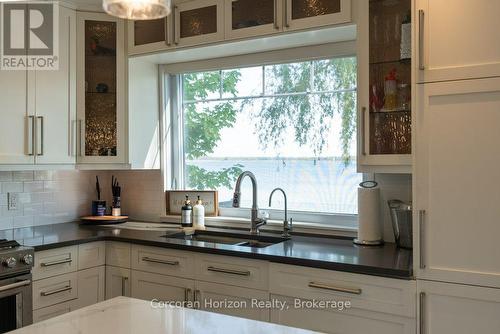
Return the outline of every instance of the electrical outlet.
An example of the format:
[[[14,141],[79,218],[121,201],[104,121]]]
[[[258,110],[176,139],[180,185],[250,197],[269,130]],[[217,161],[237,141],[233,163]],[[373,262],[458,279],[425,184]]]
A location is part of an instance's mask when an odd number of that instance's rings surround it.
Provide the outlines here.
[[[8,210],[17,210],[17,209],[19,202],[19,194],[17,193],[8,193]]]

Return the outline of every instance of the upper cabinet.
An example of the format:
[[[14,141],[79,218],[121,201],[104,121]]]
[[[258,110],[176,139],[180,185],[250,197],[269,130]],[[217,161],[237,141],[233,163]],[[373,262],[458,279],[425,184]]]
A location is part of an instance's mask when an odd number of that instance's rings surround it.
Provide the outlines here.
[[[0,99],[1,103],[0,122],[0,165],[16,165],[20,168],[33,168],[33,164],[42,165],[72,165],[76,162],[75,141],[76,110],[75,106],[76,34],[76,14],[73,10],[60,6],[58,10],[60,27],[58,36],[59,40],[58,69],[22,70],[2,70],[0,76]]]
[[[205,0],[178,0],[174,1],[172,13],[166,19],[145,21],[129,21],[128,26],[129,55],[135,55],[168,50],[180,47],[197,45],[235,39],[249,38],[274,34],[286,31],[301,30],[326,26],[331,26],[351,22],[351,0]]]
[[[351,0],[284,0],[284,25],[286,30],[291,30],[302,29],[319,26],[346,23],[351,21]]]
[[[281,29],[283,16],[281,14],[283,2],[278,0],[243,0],[233,1],[229,0],[225,2],[225,11],[226,15],[225,26],[226,39],[235,38],[243,38],[275,33]]]
[[[413,20],[418,24],[416,31],[417,47],[415,66],[415,72],[419,83],[500,76],[500,40],[497,35],[500,30],[500,21],[497,16],[500,11],[500,2],[488,0],[455,0],[451,6],[450,1],[442,0],[418,0]]]
[[[128,161],[127,143],[126,110],[125,92],[126,86],[126,75],[124,39],[124,21],[103,14],[78,12],[78,39],[77,101],[78,123],[78,164],[97,163],[114,163],[123,164]]]
[[[411,51],[411,0],[398,0],[389,2],[376,0],[359,2],[358,42],[358,107],[359,111],[358,122],[358,169],[362,172],[411,172],[412,154],[411,138],[412,120],[411,106],[412,102]]]
[[[128,21],[128,51],[130,55],[154,52],[164,50],[172,46],[173,35],[172,16],[167,16],[169,17],[154,20]]]

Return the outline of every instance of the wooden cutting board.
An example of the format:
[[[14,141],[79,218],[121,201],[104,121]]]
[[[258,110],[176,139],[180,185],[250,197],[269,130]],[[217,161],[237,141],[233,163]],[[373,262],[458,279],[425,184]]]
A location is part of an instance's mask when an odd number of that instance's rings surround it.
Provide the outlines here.
[[[86,216],[80,218],[81,222],[85,224],[103,225],[108,224],[117,224],[126,222],[128,220],[128,216]]]

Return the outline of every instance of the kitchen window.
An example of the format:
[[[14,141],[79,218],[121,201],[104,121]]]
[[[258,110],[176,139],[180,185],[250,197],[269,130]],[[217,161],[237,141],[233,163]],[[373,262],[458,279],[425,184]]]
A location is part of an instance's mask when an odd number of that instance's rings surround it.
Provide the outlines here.
[[[223,216],[248,217],[248,210],[231,208],[235,180],[242,171],[248,170],[254,173],[258,182],[258,204],[260,209],[269,210],[272,219],[282,220],[283,199],[281,195],[274,196],[272,208],[268,208],[268,197],[273,188],[280,187],[287,192],[289,213],[296,221],[355,226],[357,210],[357,187],[363,176],[356,172],[356,57],[341,57],[328,59],[209,71],[189,72],[176,76],[178,91],[174,118],[178,120],[179,130],[173,145],[177,173],[173,173],[172,188],[185,189],[216,189],[219,193],[219,205]],[[247,178],[242,185],[242,208],[251,208],[251,184]]]

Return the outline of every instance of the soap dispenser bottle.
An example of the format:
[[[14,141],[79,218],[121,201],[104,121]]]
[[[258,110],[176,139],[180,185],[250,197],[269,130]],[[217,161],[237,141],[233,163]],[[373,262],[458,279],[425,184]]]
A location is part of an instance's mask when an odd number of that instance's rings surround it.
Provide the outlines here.
[[[186,198],[181,209],[181,226],[184,227],[191,227],[193,226],[192,217],[192,213],[193,209],[191,205],[191,201],[190,201],[188,196],[186,194]]]
[[[193,208],[193,224],[195,229],[204,229],[205,227],[205,209],[203,205],[203,203],[199,195],[196,204]]]

